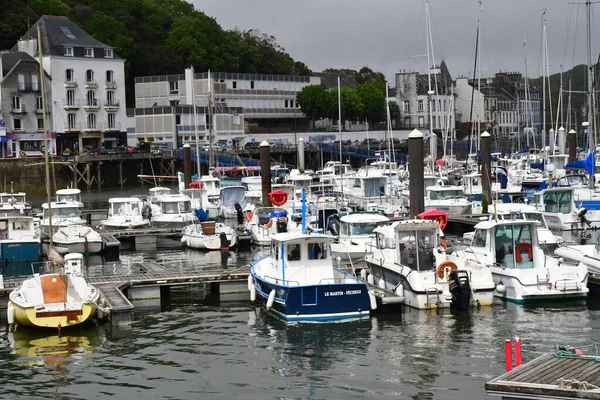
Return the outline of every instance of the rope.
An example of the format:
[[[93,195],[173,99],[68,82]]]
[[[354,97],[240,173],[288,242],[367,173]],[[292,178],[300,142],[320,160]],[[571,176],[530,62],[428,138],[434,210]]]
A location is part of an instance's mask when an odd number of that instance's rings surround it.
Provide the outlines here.
[[[600,344],[597,342],[593,342],[592,344],[584,346],[580,346],[576,348],[570,346],[558,345],[555,346],[557,350],[555,353],[555,357],[562,358],[570,358],[575,359],[580,358],[591,359],[595,361],[600,362],[600,355],[599,348]],[[595,356],[592,356],[581,353],[577,353],[574,351],[578,350],[583,351],[583,349],[588,349],[590,348],[594,348]]]

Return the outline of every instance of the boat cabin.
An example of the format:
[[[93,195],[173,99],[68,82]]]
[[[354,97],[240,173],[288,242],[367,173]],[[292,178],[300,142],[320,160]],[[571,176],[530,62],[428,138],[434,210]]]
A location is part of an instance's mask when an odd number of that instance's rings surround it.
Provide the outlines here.
[[[375,197],[385,196],[385,190],[387,183],[387,178],[380,175],[373,176],[355,176],[348,179],[349,184],[352,189],[352,193],[357,196],[366,198]]]
[[[574,198],[574,188],[566,187],[556,188],[546,189],[539,193],[534,194],[532,203],[537,209],[547,213],[555,213],[568,214],[575,209]]]
[[[426,198],[429,200],[440,200],[461,199],[465,199],[465,193],[462,187],[454,186],[431,186],[426,189]]]
[[[122,216],[141,215],[141,203],[140,199],[133,197],[127,198],[109,198],[109,217]]]
[[[277,279],[279,284],[291,286],[296,285],[300,286],[307,285],[330,284],[335,283],[334,270],[332,266],[331,250],[330,246],[332,237],[325,235],[310,235],[302,234],[290,235],[286,233],[272,235],[270,255],[273,278]]]
[[[153,203],[157,204],[162,196],[171,194],[172,192],[170,188],[162,187],[155,187],[149,189],[149,200]]]
[[[0,240],[11,240],[34,239],[38,237],[37,229],[37,225],[34,221],[33,217],[21,216],[0,216]]]
[[[496,264],[509,269],[530,269],[538,267],[537,262],[544,263],[544,254],[538,243],[537,227],[540,226],[540,222],[528,220],[503,220],[501,221],[484,221],[477,224],[469,250],[464,253],[474,253],[474,257],[480,261],[485,260],[485,264],[489,265]]]
[[[589,187],[589,182],[587,177],[583,174],[568,174],[554,182],[553,187]]]
[[[349,213],[341,213],[332,215],[328,219],[327,228],[333,235],[348,236],[365,236],[374,235],[375,229],[383,225],[388,225],[392,223],[390,219],[384,215],[378,212],[353,212]]]
[[[83,203],[81,197],[81,190],[73,188],[74,189],[61,189],[56,191],[56,201],[59,202],[70,203],[74,203],[83,208]]]
[[[51,213],[53,221],[57,220],[61,220],[73,218],[80,218],[80,212],[77,206],[73,203],[55,202],[51,202]],[[43,219],[48,220],[50,213],[47,203],[42,204],[43,214]]]
[[[165,195],[160,198],[161,211],[163,215],[172,214],[186,214],[192,212],[191,205],[191,199],[187,196],[179,194],[173,194],[169,195]]]

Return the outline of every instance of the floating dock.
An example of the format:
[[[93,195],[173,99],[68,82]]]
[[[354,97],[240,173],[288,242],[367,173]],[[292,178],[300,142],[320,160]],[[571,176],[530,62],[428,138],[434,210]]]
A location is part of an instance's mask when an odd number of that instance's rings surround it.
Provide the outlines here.
[[[486,383],[485,388],[488,395],[501,396],[504,400],[523,399],[600,399],[600,357],[595,356],[577,355],[570,357],[559,357],[554,354],[547,354],[520,366]]]
[[[248,268],[238,269],[217,269],[205,271],[171,271],[155,263],[139,263],[131,266],[140,271],[134,274],[126,275],[115,275],[91,276],[86,278],[87,282],[93,285],[100,291],[103,303],[112,325],[122,325],[131,323],[135,301],[143,301],[153,299],[159,299],[163,296],[167,296],[172,286],[200,284],[209,284],[211,293],[223,295],[239,294],[248,292]],[[9,293],[23,283],[23,279],[12,279],[4,281],[4,287],[0,289],[0,297],[4,297],[0,304],[6,308]]]

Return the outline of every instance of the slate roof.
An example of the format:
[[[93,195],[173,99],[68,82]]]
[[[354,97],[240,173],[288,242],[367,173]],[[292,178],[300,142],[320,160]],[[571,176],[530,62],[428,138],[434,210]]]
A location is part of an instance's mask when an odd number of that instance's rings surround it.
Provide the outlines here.
[[[112,49],[114,48],[97,40],[68,18],[63,16],[54,16],[44,15],[38,20],[22,38],[24,39],[37,38],[37,26],[40,26],[42,41],[42,51],[44,55],[51,55],[64,56],[64,47],[73,47],[75,57],[83,56],[83,48],[94,48],[94,58],[104,58],[104,49]],[[121,58],[113,53],[113,58],[118,59]],[[14,46],[13,51],[17,50],[17,45]]]
[[[337,81],[338,75],[340,78],[340,87],[345,88],[355,89],[360,85],[354,79],[345,75],[325,72],[313,73],[314,77],[315,76],[321,77],[321,84],[327,89],[333,89],[337,88]]]
[[[1,65],[2,71],[2,76],[5,77],[21,60],[37,62],[30,55],[24,52],[0,52]]]

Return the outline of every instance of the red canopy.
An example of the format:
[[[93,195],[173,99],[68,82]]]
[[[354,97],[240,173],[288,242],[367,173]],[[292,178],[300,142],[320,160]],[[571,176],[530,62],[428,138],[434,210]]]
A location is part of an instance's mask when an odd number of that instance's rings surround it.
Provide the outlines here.
[[[439,225],[440,225],[440,229],[444,229],[447,223],[448,218],[449,214],[443,211],[435,209],[431,209],[426,211],[419,214],[417,215],[421,219],[434,220],[438,221]]]

